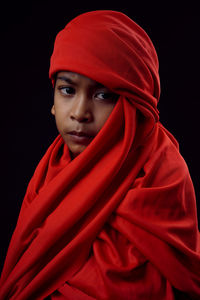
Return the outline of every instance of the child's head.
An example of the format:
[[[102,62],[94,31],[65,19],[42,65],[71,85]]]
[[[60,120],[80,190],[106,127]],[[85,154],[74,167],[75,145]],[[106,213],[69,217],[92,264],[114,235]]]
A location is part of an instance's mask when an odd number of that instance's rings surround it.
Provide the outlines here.
[[[74,19],[57,35],[51,60],[49,75],[55,87],[54,102],[52,112],[55,116],[58,130],[62,136],[74,158],[86,148],[101,129],[110,115],[117,101],[121,104],[122,99],[126,99],[148,119],[152,125],[159,120],[157,106],[160,93],[160,84],[158,70],[158,61],[156,52],[150,39],[143,29],[128,17],[122,13],[113,11],[95,11],[82,14]],[[121,114],[124,113],[122,108]]]

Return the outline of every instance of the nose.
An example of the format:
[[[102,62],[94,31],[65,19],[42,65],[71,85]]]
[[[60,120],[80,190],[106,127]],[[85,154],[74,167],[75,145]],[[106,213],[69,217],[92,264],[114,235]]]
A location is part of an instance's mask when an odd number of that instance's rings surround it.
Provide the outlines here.
[[[71,119],[79,122],[83,122],[88,123],[92,121],[92,110],[90,104],[90,102],[87,96],[88,95],[76,95],[78,96],[74,99],[70,114]]]

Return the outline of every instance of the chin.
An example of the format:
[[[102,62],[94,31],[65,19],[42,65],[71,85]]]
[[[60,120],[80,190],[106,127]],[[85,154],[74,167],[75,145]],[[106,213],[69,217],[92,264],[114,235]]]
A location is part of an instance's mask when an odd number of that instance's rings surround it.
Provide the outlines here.
[[[73,157],[74,158],[81,154],[86,148],[87,147],[79,147],[79,149],[76,148],[78,147],[69,147],[69,150],[72,158]]]

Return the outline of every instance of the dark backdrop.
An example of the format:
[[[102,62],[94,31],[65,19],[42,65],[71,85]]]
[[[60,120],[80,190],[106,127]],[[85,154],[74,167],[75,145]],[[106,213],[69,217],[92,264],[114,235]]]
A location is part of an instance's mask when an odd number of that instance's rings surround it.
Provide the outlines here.
[[[76,1],[58,1],[16,1],[5,3],[2,12],[0,29],[1,45],[1,73],[1,153],[1,212],[0,217],[1,227],[1,248],[0,255],[2,264],[10,238],[14,228],[26,188],[36,166],[50,144],[57,134],[53,117],[51,116],[50,111],[53,99],[51,84],[48,78],[49,60],[52,52],[55,36],[71,19],[79,14],[90,10],[103,9],[121,10],[143,27],[150,36],[158,53],[160,64],[161,87],[162,91],[159,106],[161,123],[178,139],[180,146],[180,151],[187,163],[196,189],[197,200],[199,204],[199,193],[198,176],[200,145],[199,140],[199,53],[200,49],[199,40],[199,9],[191,4],[188,6],[186,1],[181,6],[167,3],[163,0],[159,6],[150,1],[141,1],[137,4],[132,1],[120,1],[121,3],[105,1],[88,3],[81,0],[81,4]]]

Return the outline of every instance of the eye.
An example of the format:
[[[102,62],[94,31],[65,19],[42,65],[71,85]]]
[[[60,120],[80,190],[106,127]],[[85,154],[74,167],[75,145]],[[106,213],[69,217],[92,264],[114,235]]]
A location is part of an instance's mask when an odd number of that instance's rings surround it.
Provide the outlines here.
[[[71,95],[75,94],[75,89],[71,87],[61,86],[59,86],[58,89],[59,90],[61,94],[66,95]]]
[[[117,100],[118,96],[115,94],[111,92],[100,92],[96,93],[95,97],[101,100]]]

